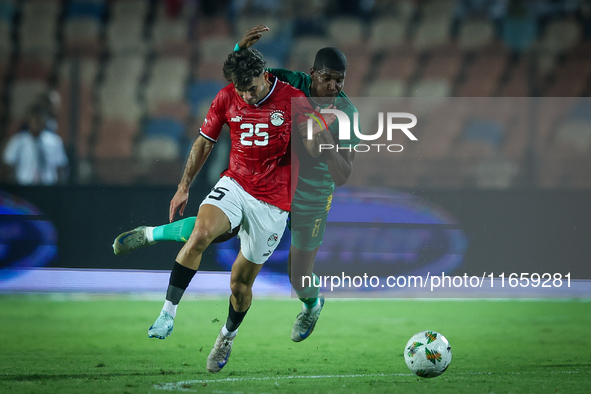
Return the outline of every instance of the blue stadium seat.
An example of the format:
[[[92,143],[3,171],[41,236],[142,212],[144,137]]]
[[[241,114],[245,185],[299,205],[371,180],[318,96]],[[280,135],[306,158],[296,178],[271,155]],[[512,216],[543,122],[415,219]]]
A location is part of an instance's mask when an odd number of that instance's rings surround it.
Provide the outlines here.
[[[537,39],[538,34],[537,21],[532,17],[508,17],[503,21],[502,32],[502,37],[506,46],[515,51],[521,51],[530,47]]]
[[[183,137],[185,132],[185,128],[184,124],[173,118],[165,117],[159,117],[155,118],[152,118],[147,121],[143,132],[144,136],[156,136],[161,135],[168,136],[172,137],[178,141]]]
[[[481,141],[486,142],[497,148],[501,146],[504,134],[502,125],[496,121],[488,119],[472,119],[467,121],[462,134],[464,141]]]
[[[187,93],[187,98],[190,104],[191,112],[195,117],[198,113],[200,107],[204,101],[211,101],[217,94],[225,85],[222,82],[213,80],[198,80],[190,84]]]
[[[105,9],[105,2],[102,0],[74,0],[67,3],[66,10],[66,18],[72,18],[89,17],[91,18],[102,19]]]
[[[14,1],[0,0],[0,19],[10,22],[12,21],[15,11]]]

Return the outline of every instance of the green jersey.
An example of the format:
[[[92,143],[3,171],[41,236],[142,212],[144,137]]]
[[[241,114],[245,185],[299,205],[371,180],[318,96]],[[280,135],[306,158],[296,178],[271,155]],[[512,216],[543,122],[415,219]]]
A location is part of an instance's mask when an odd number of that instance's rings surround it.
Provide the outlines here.
[[[327,199],[330,205],[330,199],[335,187],[334,182],[329,172],[325,154],[323,154],[316,158],[311,157],[305,150],[302,144],[297,144],[296,147],[299,160],[299,175],[298,182],[291,209],[298,209],[303,211],[316,210],[320,208],[319,204],[328,210]],[[338,146],[351,148],[360,142],[353,130],[353,115],[357,110],[345,93],[341,91],[335,101],[336,109],[345,112],[351,121],[351,140],[338,140],[339,128],[337,119],[328,128]],[[311,97],[310,86],[312,81],[310,76],[306,73],[273,68],[267,70],[279,79],[302,91],[306,96]],[[322,108],[328,105],[317,105]]]

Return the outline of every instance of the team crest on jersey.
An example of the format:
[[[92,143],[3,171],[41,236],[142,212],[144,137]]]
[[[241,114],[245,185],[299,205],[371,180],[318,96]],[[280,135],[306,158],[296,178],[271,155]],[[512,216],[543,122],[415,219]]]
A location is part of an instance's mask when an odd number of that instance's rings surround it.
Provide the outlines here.
[[[268,239],[267,243],[269,247],[270,247],[276,244],[278,240],[278,235],[277,233],[273,233]]]
[[[270,121],[272,125],[277,126],[281,126],[284,122],[284,115],[283,111],[277,110],[273,111],[270,115]]]

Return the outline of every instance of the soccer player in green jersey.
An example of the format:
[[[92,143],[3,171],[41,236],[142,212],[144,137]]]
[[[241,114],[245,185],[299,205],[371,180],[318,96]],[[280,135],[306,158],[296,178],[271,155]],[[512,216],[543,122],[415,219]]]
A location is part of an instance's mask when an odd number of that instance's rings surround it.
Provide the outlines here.
[[[335,185],[340,186],[346,183],[351,172],[355,153],[352,147],[360,141],[357,137],[344,141],[338,139],[338,121],[334,122],[317,136],[317,143],[326,144],[349,149],[337,149],[324,150],[318,157],[313,157],[298,144],[299,170],[298,183],[292,203],[291,224],[291,244],[288,260],[288,270],[293,287],[303,304],[294,324],[291,335],[292,341],[299,342],[307,338],[313,331],[324,304],[324,298],[319,292],[319,280],[305,281],[312,286],[304,286],[304,278],[315,277],[313,270],[316,255],[322,242]],[[267,71],[303,92],[317,109],[328,108],[336,108],[346,113],[352,119],[356,109],[343,91],[347,64],[345,55],[339,49],[329,47],[318,50],[310,74],[288,70],[272,68]],[[171,241],[186,242],[193,229],[195,218],[191,217],[170,224],[156,227],[139,227],[118,236],[113,246],[116,254],[120,255],[157,241]],[[269,30],[265,25],[259,25],[248,31],[240,42],[236,45],[235,50],[245,49],[255,44],[264,32]],[[236,233],[227,233],[213,242],[221,242],[233,237]],[[124,243],[116,241],[124,238]]]

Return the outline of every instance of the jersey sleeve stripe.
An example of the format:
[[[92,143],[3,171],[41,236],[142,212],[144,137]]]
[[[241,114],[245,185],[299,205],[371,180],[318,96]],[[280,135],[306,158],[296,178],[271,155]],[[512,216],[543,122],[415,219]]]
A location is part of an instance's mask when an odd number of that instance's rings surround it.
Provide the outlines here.
[[[208,140],[215,143],[217,142],[217,140],[210,137],[205,134],[201,131],[201,128],[200,131],[200,135],[207,139]]]

